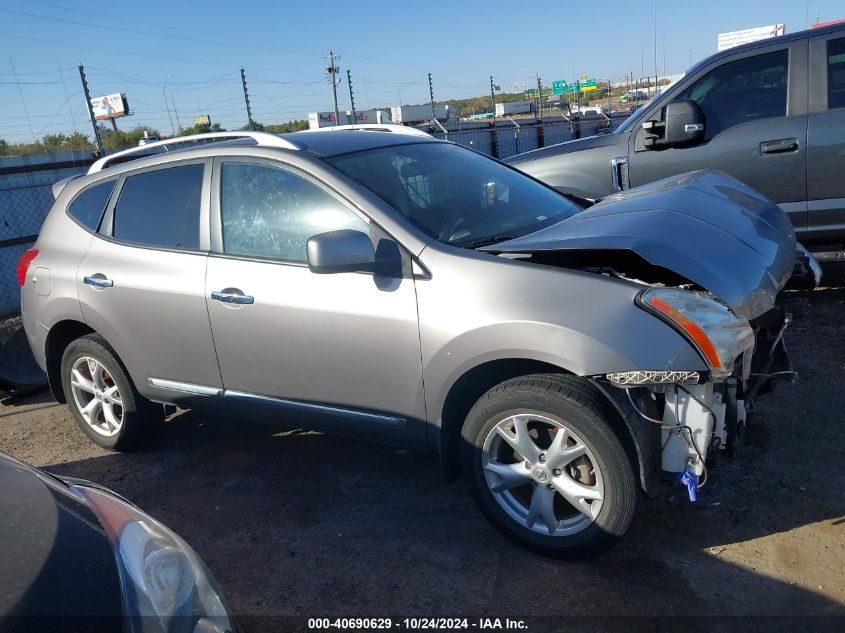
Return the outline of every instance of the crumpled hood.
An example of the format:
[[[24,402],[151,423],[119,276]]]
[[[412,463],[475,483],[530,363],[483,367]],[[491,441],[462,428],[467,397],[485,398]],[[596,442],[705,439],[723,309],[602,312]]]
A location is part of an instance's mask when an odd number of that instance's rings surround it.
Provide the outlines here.
[[[753,318],[772,308],[777,294],[792,274],[796,255],[796,244],[793,228],[786,214],[769,199],[727,175],[711,171],[697,171],[672,177],[607,197],[600,203],[561,222],[516,239],[483,248],[494,253],[525,253],[570,250],[612,251],[631,250],[651,264],[670,270],[704,288],[729,305],[738,316]]]

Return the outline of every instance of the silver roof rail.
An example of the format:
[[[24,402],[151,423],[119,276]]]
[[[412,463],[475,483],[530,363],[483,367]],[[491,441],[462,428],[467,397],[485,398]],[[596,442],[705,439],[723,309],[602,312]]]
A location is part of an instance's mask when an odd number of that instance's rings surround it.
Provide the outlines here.
[[[353,125],[343,125],[304,130],[296,133],[349,130],[356,131],[374,131],[387,132],[405,135],[431,137],[428,133],[413,127],[395,124],[357,124]]]
[[[124,150],[101,158],[91,165],[88,171],[89,174],[96,173],[108,167],[117,159],[136,155],[147,156],[150,149],[161,148],[166,152],[173,148],[178,150],[180,145],[189,145],[201,141],[210,141],[249,138],[253,139],[260,146],[297,150],[302,149],[290,141],[278,135],[266,132],[250,131],[228,131],[224,132],[215,132],[192,135],[167,139]]]

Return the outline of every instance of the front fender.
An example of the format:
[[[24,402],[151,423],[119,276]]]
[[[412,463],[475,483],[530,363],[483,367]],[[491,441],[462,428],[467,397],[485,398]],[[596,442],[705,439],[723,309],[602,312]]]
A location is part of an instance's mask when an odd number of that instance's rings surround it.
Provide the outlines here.
[[[550,323],[532,322],[510,322],[484,326],[458,335],[432,355],[424,367],[428,411],[440,414],[450,391],[460,378],[477,366],[497,360],[529,360],[555,366],[566,372],[580,376],[593,376],[638,369],[704,371],[707,367],[700,356],[682,336],[669,326],[632,305],[627,315],[627,326],[605,330],[600,327],[590,333]]]
[[[591,376],[639,369],[705,371],[706,366],[702,358],[684,337],[667,324],[638,307],[635,300],[643,285],[596,274],[510,260],[473,251],[441,250],[432,247],[425,252],[425,263],[433,272],[432,279],[417,281],[422,361],[429,422],[438,426],[446,398],[455,382],[475,367],[495,360],[518,359],[541,362],[579,376]],[[438,275],[443,266],[452,268],[452,274]]]

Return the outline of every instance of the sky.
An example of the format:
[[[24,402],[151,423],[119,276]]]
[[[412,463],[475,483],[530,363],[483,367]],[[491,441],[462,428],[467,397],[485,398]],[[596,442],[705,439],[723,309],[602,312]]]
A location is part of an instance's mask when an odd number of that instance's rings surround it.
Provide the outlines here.
[[[339,109],[350,109],[346,70],[351,70],[356,109],[428,102],[428,72],[432,74],[435,100],[489,94],[489,75],[504,90],[535,84],[537,72],[545,85],[586,75],[597,79],[655,74],[655,5],[657,74],[677,74],[716,51],[717,33],[784,22],[788,34],[816,21],[845,18],[843,0],[601,0],[597,2],[392,0],[294,1],[145,0],[141,2],[50,0],[0,0],[0,137],[10,142],[29,142],[48,133],[91,132],[77,65],[84,64],[92,97],[124,92],[134,116],[118,120],[118,127],[150,126],[165,132],[192,125],[194,115],[208,114],[225,128],[239,128],[247,123],[239,69],[245,67],[254,120],[267,124],[305,118],[308,112],[334,109],[324,56],[331,50],[340,53]]]

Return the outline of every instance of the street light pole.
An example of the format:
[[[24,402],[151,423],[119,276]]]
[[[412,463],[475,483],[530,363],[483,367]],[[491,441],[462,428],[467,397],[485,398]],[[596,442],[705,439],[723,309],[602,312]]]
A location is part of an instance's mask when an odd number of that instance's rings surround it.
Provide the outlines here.
[[[167,99],[166,92],[166,86],[168,82],[172,75],[168,75],[162,87],[162,95],[164,100],[168,115],[171,127],[172,135],[176,136],[175,135],[175,130],[169,104]]]

